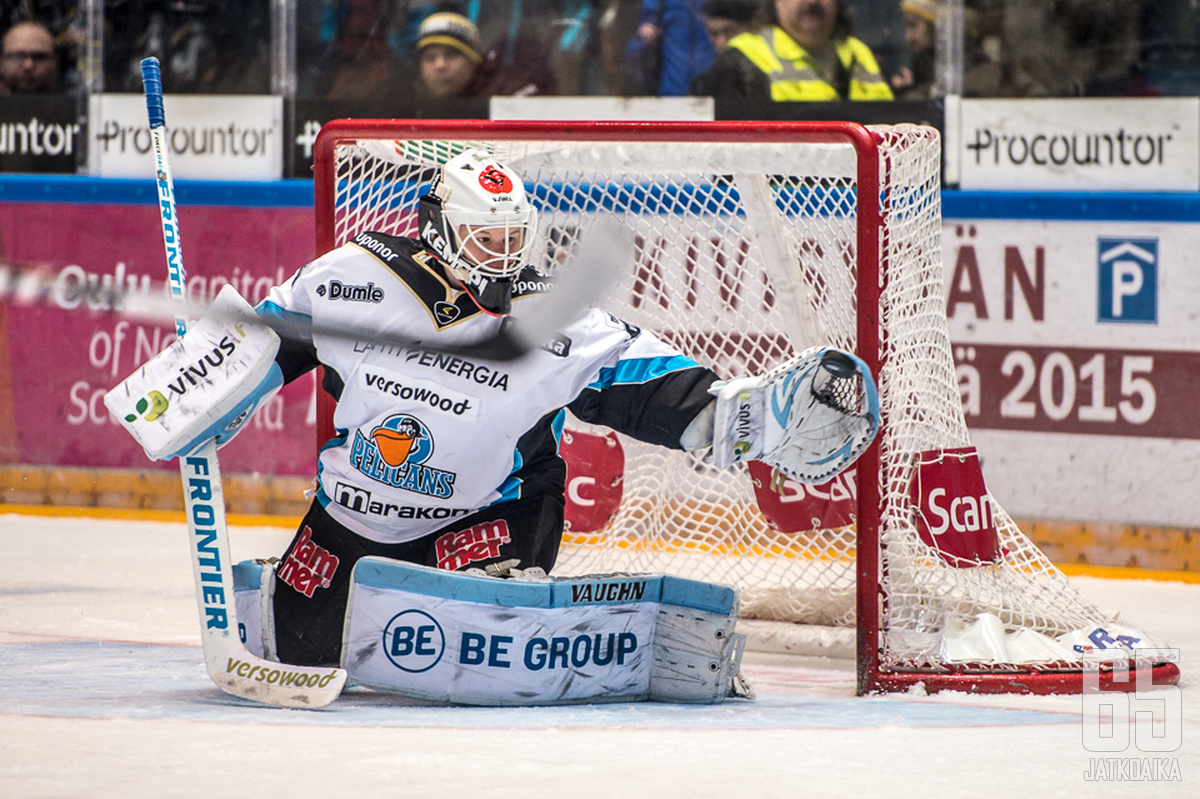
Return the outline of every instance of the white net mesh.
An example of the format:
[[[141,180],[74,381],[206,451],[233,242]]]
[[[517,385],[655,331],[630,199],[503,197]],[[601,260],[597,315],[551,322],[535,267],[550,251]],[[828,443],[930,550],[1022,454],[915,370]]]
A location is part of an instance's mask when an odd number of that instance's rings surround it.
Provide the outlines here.
[[[856,350],[858,296],[855,229],[858,212],[855,150],[848,145],[795,142],[670,142],[552,140],[539,141],[362,141],[336,149],[335,244],[367,229],[415,236],[415,205],[438,163],[469,146],[485,147],[522,175],[539,208],[540,235],[532,260],[548,272],[571,264],[600,215],[617,216],[635,258],[598,306],[654,332],[725,377],[762,371],[812,343]],[[999,616],[1009,630],[1025,627],[1054,636],[1104,619],[997,507],[1003,558],[990,567],[949,567],[915,532],[909,489],[916,452],[970,446],[945,321],[942,269],[938,133],[926,127],[878,128],[881,181],[880,331],[881,469],[878,479],[883,604],[881,645],[884,665],[937,663],[940,634],[947,623],[986,611]],[[628,570],[673,573],[739,587],[744,618],[853,629],[855,622],[855,526],[787,533],[774,531],[756,505],[751,479],[745,470],[717,472],[691,456],[622,439],[627,458],[622,509],[601,532],[567,531],[556,574]]]

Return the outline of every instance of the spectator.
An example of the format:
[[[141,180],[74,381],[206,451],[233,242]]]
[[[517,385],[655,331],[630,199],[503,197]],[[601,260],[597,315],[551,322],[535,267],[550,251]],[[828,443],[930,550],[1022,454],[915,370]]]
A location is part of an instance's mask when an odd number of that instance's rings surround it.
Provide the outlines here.
[[[53,35],[45,25],[35,22],[22,22],[14,25],[4,34],[1,47],[2,75],[0,82],[0,94],[50,93],[59,92],[59,67],[54,47]]]
[[[558,87],[553,65],[553,54],[558,45],[553,39],[555,35],[555,21],[563,17],[565,4],[556,0],[489,0],[485,3],[473,0],[467,16],[479,27],[481,39],[484,43],[484,63],[481,68],[482,81],[485,85],[484,95],[539,95],[556,94]]]
[[[757,13],[761,4],[756,0],[705,0],[702,7],[703,23],[716,53],[723,52],[733,38],[752,29],[757,21]]]
[[[642,0],[640,20],[635,36],[629,43],[626,53],[627,62],[634,79],[633,93],[645,95],[668,96],[681,96],[687,94],[691,80],[710,67],[715,56],[715,49],[706,29],[701,11],[701,0]]]
[[[854,21],[855,36],[866,44],[873,53],[883,75],[888,76],[897,74],[909,61],[910,52],[904,40],[904,14],[896,0],[844,0],[849,15]],[[969,3],[975,0],[962,0]]]
[[[705,0],[702,9],[704,25],[716,53],[719,54],[725,50],[732,39],[741,34],[753,30],[757,21],[760,4],[757,0]],[[700,96],[712,95],[710,68],[693,79],[689,87],[689,94]]]
[[[936,61],[935,57],[936,27],[944,0],[902,0],[900,5],[904,15],[904,36],[912,55],[911,67],[902,68],[891,80],[897,99],[908,100],[928,99],[934,95]]]
[[[594,94],[601,79],[596,58],[599,52],[599,44],[596,32],[598,25],[598,13],[597,4],[588,0],[562,0],[560,12],[552,22],[551,29],[555,33],[552,51],[552,61],[557,94],[574,95]]]
[[[870,49],[853,35],[853,24],[843,0],[774,0],[769,8],[771,24],[758,31],[735,37],[713,65],[711,86],[714,96],[756,98],[786,101],[891,100],[893,95]]]
[[[330,0],[321,4],[321,23],[326,51],[322,54],[324,81],[318,82],[317,93],[331,99],[365,99],[386,96],[389,90],[397,84],[401,70],[399,62],[389,47],[388,36],[398,24],[399,10],[386,0]]]
[[[104,87],[106,91],[142,92],[141,61],[150,56],[158,57],[161,65],[164,93],[261,94],[270,92],[270,3],[266,0],[235,2],[231,0],[192,0],[186,3],[166,3],[153,0],[125,0],[104,3]]]
[[[457,13],[439,12],[431,15],[424,20],[419,28],[417,48],[419,92],[429,99],[444,99],[477,96],[481,89],[479,68],[484,59],[478,29],[469,19]]]

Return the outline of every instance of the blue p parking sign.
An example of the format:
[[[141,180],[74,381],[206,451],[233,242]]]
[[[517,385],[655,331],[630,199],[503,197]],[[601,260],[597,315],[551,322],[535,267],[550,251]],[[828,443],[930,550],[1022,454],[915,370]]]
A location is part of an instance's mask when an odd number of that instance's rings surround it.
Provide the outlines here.
[[[1157,287],[1158,239],[1120,239],[1100,238],[1098,244],[1098,322],[1157,323]]]

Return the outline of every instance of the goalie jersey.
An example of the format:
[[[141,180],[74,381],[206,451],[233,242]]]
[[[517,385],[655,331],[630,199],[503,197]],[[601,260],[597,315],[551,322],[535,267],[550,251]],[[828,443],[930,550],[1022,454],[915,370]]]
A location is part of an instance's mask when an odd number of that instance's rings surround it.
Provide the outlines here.
[[[481,508],[537,493],[563,493],[566,474],[557,450],[567,407],[585,422],[602,424],[646,442],[676,448],[687,425],[712,399],[707,390],[717,376],[647,332],[597,309],[589,309],[546,344],[515,360],[495,361],[385,341],[432,342],[457,349],[491,340],[509,320],[482,312],[465,292],[447,282],[439,261],[416,240],[370,232],[302,267],[288,283],[275,287],[256,309],[260,315],[282,317],[288,325],[316,332],[305,338],[283,340],[277,359],[287,382],[319,365],[325,366],[324,386],[338,401],[334,417],[335,436],[321,447],[318,460],[318,499],[335,519],[358,534],[384,544],[417,539]],[[528,266],[513,282],[513,318],[519,324],[524,299],[548,290],[548,279]],[[341,328],[377,330],[377,338],[360,340],[322,335],[319,331]]]

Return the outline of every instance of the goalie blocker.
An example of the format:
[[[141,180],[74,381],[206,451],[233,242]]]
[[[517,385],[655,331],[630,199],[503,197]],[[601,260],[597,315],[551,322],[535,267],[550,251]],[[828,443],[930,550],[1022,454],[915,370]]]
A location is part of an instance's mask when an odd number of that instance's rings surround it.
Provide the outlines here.
[[[208,313],[179,338],[105,395],[104,402],[110,413],[132,434],[151,460],[166,460],[191,453],[213,438],[220,447],[234,438],[257,408],[269,400],[283,384],[282,372],[274,360],[281,341],[275,332],[259,323],[258,315],[230,284],[225,286],[211,305]]]
[[[735,589],[671,576],[619,574],[574,578],[507,579],[441,570],[380,557],[365,557],[354,568],[345,623],[342,660],[351,680],[361,685],[418,699],[477,705],[541,705],[650,700],[689,703],[717,703],[728,697],[754,697],[739,670],[745,637],[734,632],[739,601]],[[271,658],[273,647],[269,597],[273,573],[264,563],[239,563],[237,600],[246,646]]]

